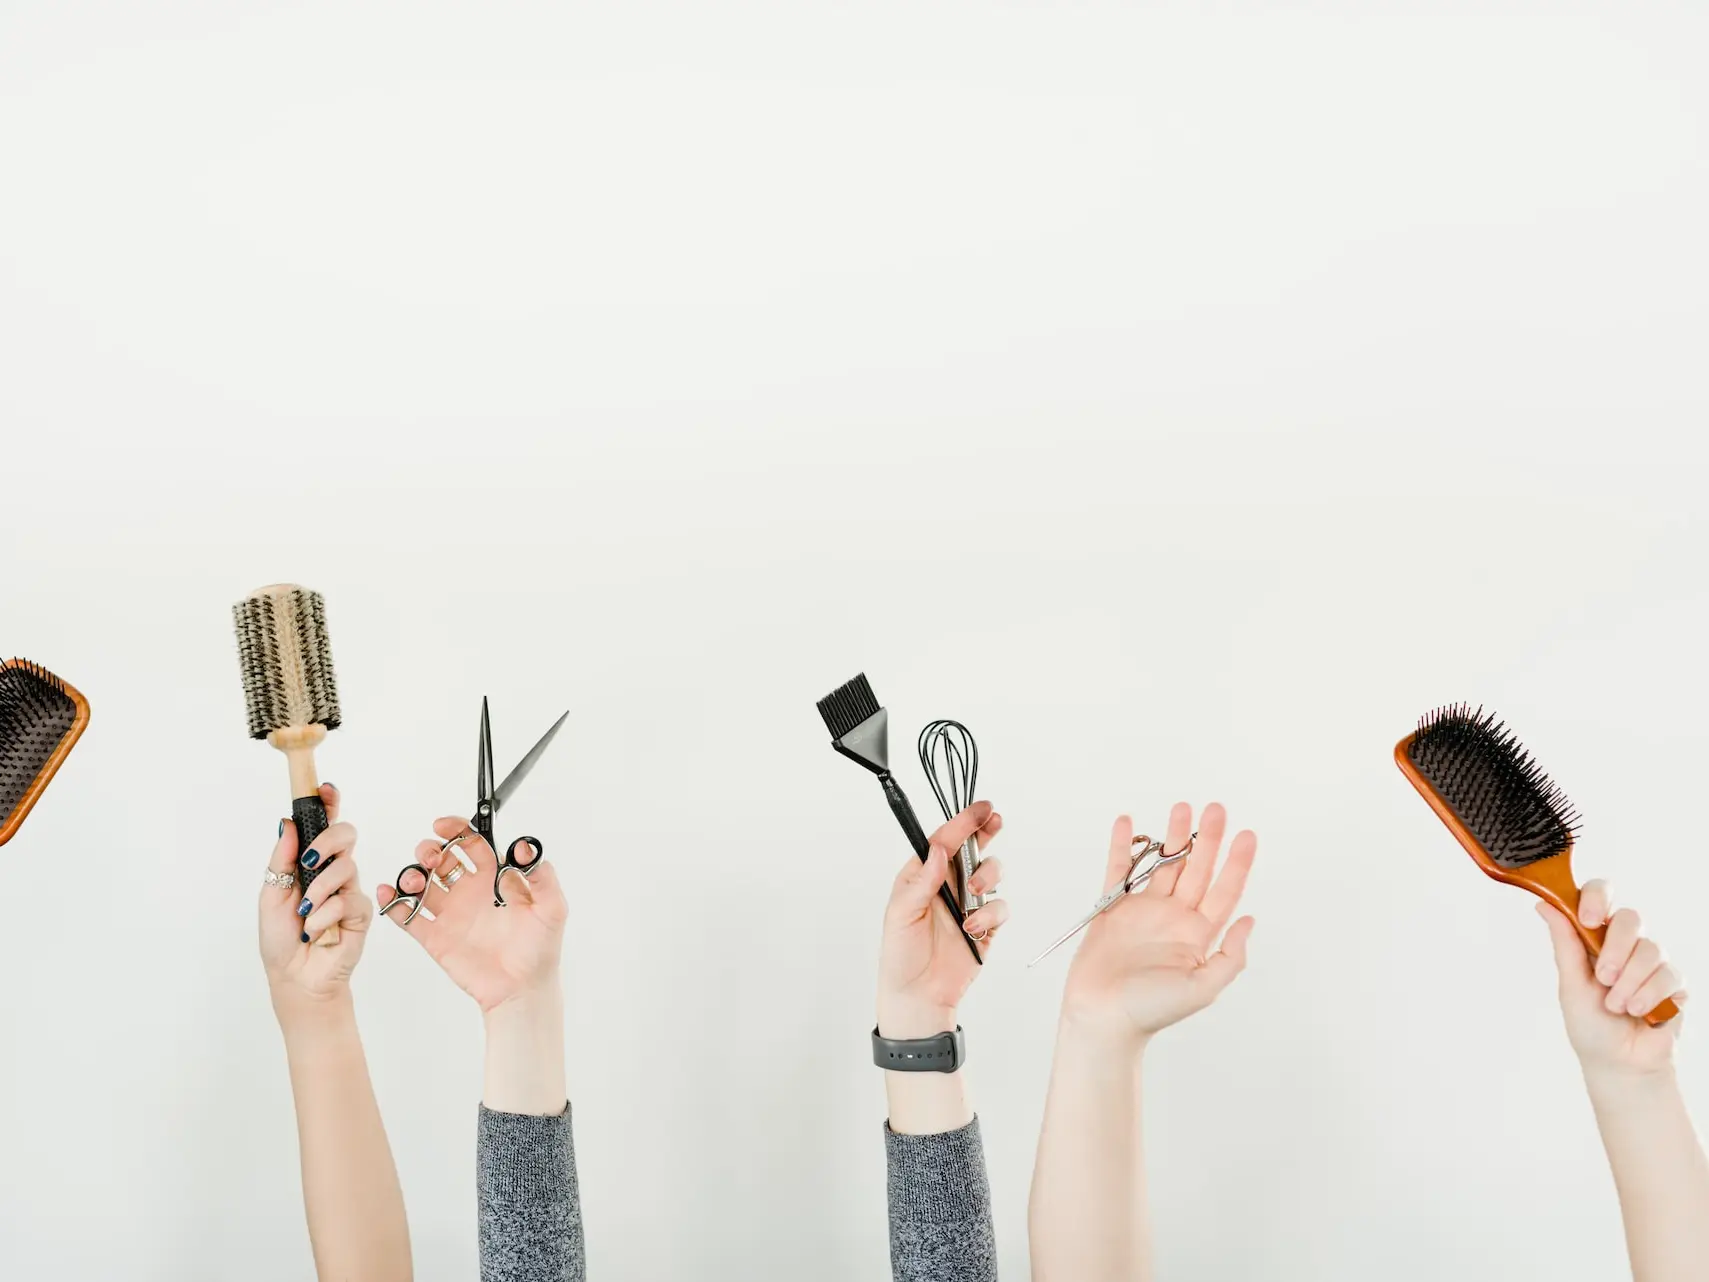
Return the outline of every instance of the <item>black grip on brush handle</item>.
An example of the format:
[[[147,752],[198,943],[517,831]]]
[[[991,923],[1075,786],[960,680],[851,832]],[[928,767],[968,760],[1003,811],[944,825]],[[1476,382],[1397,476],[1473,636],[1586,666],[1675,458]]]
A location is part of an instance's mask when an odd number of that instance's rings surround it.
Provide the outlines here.
[[[923,862],[927,859],[930,847],[929,841],[908,799],[892,775],[886,773],[879,777],[888,802],[917,856]],[[952,919],[960,926],[964,921],[964,916],[947,884],[939,886],[939,896],[951,912]],[[982,965],[983,961],[977,943],[963,930],[961,934],[976,962]]]
[[[298,851],[297,874],[299,886],[305,893],[313,879],[330,864],[331,860],[320,860],[316,868],[310,869],[301,864],[302,857],[311,847],[312,842],[328,828],[329,820],[321,797],[317,795],[294,799],[292,805],[292,816],[298,839]]]

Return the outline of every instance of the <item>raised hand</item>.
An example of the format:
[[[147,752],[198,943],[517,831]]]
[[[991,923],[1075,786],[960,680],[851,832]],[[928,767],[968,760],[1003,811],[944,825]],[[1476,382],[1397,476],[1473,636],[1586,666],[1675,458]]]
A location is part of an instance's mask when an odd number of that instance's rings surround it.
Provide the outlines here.
[[[1630,908],[1614,910],[1607,884],[1596,879],[1583,885],[1578,914],[1586,927],[1608,926],[1604,946],[1594,965],[1568,918],[1547,904],[1536,905],[1550,928],[1560,980],[1559,993],[1569,1039],[1587,1073],[1602,1072],[1648,1074],[1669,1068],[1684,1014],[1652,1029],[1640,1018],[1670,996],[1682,1008],[1686,998],[1681,977],[1654,942],[1642,936],[1640,917]]]
[[[1214,803],[1204,808],[1191,854],[1182,862],[1161,867],[1140,892],[1128,895],[1091,923],[1071,965],[1064,993],[1063,1017],[1112,1037],[1143,1039],[1209,1005],[1244,968],[1253,919],[1247,915],[1228,925],[1242,895],[1257,849],[1256,835],[1246,830],[1236,836],[1219,873],[1216,866],[1226,824],[1225,808]],[[1132,819],[1122,815],[1113,826],[1103,885],[1107,891],[1120,883],[1130,868],[1133,831]],[[1193,831],[1191,806],[1180,802],[1171,810],[1164,850],[1171,853],[1185,847]]]
[[[987,801],[974,803],[938,829],[932,836],[927,860],[910,857],[895,880],[885,914],[879,971],[878,1024],[883,1036],[901,1038],[930,1036],[954,1028],[956,1009],[980,968],[958,935],[963,932],[937,894],[948,873],[951,858],[970,835],[976,835],[981,850],[1000,832],[1002,820]],[[1007,903],[995,898],[965,918],[965,931],[977,942],[983,957],[992,945],[996,931],[1009,919]],[[973,891],[990,895],[1001,879],[1000,860],[982,860],[972,878]]]
[[[475,864],[475,872],[465,874],[453,851],[440,851],[442,841],[470,831],[466,819],[447,816],[432,825],[441,840],[423,840],[416,848],[414,861],[450,882],[444,890],[426,884],[418,871],[403,875],[405,895],[425,894],[426,909],[405,927],[453,981],[489,1012],[518,995],[557,981],[568,905],[553,866],[522,842],[516,857],[530,868],[529,876],[506,875],[503,885],[505,907],[495,906],[492,891],[498,858],[479,835],[468,835],[458,846]],[[404,905],[386,913],[400,888],[382,884],[376,892],[381,911],[401,925],[408,912]]]
[[[350,978],[363,950],[373,907],[360,888],[354,856],[357,834],[351,824],[339,822],[339,792],[328,783],[319,790],[331,825],[317,837],[304,860],[323,870],[314,879],[306,897],[297,884],[263,886],[258,900],[260,952],[277,1008],[283,1002],[323,1002],[347,995]],[[295,825],[288,819],[282,821],[277,842],[267,865],[270,874],[296,874],[297,840]],[[338,943],[319,947],[313,942],[331,925],[340,927]]]

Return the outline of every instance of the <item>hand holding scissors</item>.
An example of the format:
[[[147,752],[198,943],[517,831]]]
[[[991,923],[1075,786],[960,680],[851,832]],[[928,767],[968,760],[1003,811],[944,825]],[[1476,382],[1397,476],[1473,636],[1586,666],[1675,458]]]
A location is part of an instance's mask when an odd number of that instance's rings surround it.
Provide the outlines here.
[[[1125,878],[1100,898],[1089,913],[1030,962],[1029,967],[1035,965],[1089,926],[1097,917],[1111,908],[1125,896],[1141,890],[1157,870],[1189,857],[1198,834],[1193,832],[1182,848],[1172,853],[1166,853],[1164,840],[1155,840],[1144,834],[1134,836],[1131,841],[1133,849],[1130,866]]]

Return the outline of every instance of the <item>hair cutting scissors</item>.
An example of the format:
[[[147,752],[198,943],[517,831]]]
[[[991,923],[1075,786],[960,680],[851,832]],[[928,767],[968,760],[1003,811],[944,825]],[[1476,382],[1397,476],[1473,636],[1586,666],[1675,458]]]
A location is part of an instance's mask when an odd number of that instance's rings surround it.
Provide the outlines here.
[[[569,715],[565,712],[496,788],[488,700],[483,696],[478,748],[477,800],[466,830],[443,842],[440,850],[452,853],[458,863],[442,877],[413,862],[400,871],[393,884],[398,893],[381,911],[388,912],[400,902],[409,906],[405,926],[419,913],[432,922],[434,915],[423,903],[429,885],[448,891],[464,874],[476,871],[476,864],[459,844],[479,836],[498,855],[493,826],[495,815],[537,763]],[[494,877],[494,906],[507,907],[503,892],[503,878],[508,872],[528,879],[543,854],[543,843],[530,835],[516,838],[499,858]],[[422,875],[422,890],[410,894],[403,890],[403,877],[413,871]],[[517,859],[517,850],[525,842],[530,849],[528,859]]]
[[[1191,834],[1185,846],[1177,852],[1165,853],[1163,840],[1154,841],[1147,835],[1135,835],[1132,840],[1134,851],[1129,869],[1125,877],[1099,899],[1089,913],[1030,962],[1029,967],[1036,964],[1087,927],[1094,920],[1128,895],[1141,889],[1158,869],[1184,859],[1191,853],[1197,832]]]

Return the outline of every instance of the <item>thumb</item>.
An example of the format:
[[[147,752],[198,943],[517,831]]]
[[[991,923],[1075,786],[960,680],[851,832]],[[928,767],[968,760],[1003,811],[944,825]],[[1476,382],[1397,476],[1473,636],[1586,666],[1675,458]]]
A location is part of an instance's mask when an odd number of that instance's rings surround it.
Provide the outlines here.
[[[298,839],[295,823],[290,819],[280,820],[276,844],[268,859],[267,870],[270,874],[296,876],[297,870]],[[301,887],[293,881],[288,885],[262,884],[260,903],[263,916],[294,912],[301,899]]]
[[[912,868],[907,868],[898,880],[892,899],[892,909],[910,919],[923,915],[927,911],[947,876],[949,860],[949,852],[940,845],[934,844],[929,847],[926,861],[914,860]]]
[[[1571,921],[1554,907],[1544,902],[1539,902],[1535,907],[1549,929],[1556,964],[1563,990],[1577,991],[1596,986],[1588,954]]]
[[[1207,1004],[1228,987],[1245,968],[1247,959],[1247,943],[1255,924],[1255,919],[1247,915],[1233,923],[1225,934],[1221,947],[1192,976],[1194,985],[1199,988],[1204,1000]]]

